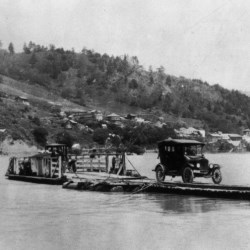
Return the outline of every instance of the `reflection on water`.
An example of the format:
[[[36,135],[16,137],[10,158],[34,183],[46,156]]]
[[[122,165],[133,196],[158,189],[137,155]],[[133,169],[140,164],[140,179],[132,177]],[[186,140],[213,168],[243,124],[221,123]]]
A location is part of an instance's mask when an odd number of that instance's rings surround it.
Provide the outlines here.
[[[7,180],[3,176],[6,169],[7,158],[2,158],[1,162],[0,177],[0,219],[1,223],[0,230],[0,249],[22,250],[37,249],[58,249],[62,250],[75,249],[213,249],[248,249],[250,245],[250,202],[187,196],[163,194],[130,194],[108,193],[66,190],[58,186],[41,185]],[[240,185],[248,182],[250,175],[248,168],[250,155],[242,155],[242,164],[238,164],[239,158],[233,155],[229,161],[228,157],[212,155],[216,162],[221,161],[225,163],[224,182],[235,182]],[[151,168],[157,159],[147,156],[130,158],[131,160],[145,176],[149,174],[154,178]]]
[[[162,211],[170,213],[179,213],[184,214],[182,213],[192,214],[190,213],[196,214],[209,212],[222,210],[223,211],[233,207],[236,208],[238,207],[248,209],[250,208],[250,202],[246,201],[240,201],[221,199],[196,197],[192,196],[178,195],[167,195],[147,194],[147,198],[146,196],[145,199],[149,199],[159,205]]]

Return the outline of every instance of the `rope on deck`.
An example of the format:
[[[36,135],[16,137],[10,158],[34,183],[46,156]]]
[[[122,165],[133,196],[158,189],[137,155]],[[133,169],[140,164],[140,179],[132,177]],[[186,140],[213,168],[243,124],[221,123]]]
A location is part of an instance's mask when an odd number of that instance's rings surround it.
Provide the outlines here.
[[[154,183],[148,184],[143,184],[141,188],[140,189],[133,192],[131,193],[134,194],[144,191],[155,184],[155,181]]]

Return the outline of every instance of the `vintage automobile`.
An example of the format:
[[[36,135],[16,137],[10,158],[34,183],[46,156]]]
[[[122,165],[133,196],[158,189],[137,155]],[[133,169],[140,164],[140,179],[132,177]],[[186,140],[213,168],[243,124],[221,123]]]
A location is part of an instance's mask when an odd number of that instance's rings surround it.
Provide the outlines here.
[[[169,138],[158,143],[158,147],[159,153],[160,163],[152,170],[156,172],[156,178],[158,182],[162,182],[165,180],[165,176],[173,176],[171,177],[182,176],[183,183],[192,183],[195,177],[200,177],[211,178],[215,184],[219,184],[222,180],[222,176],[219,165],[210,163],[203,155],[202,150],[205,144],[201,142],[193,140],[177,139],[173,139]]]

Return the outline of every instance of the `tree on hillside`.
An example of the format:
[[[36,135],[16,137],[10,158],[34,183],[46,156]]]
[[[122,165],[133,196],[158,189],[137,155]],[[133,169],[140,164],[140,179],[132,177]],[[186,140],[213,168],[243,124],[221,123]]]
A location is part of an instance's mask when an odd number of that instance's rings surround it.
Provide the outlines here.
[[[35,140],[39,145],[44,146],[46,145],[47,140],[48,132],[45,128],[41,127],[37,127],[37,128],[33,130],[33,133]]]
[[[165,68],[162,66],[160,66],[157,70],[157,71],[159,78],[161,81],[164,80],[165,74]]]
[[[49,50],[53,52],[56,48],[57,47],[53,44],[50,44],[49,46]]]
[[[32,67],[36,64],[38,60],[37,59],[35,53],[32,53],[31,58],[30,56],[29,65],[30,63]]]
[[[110,75],[114,74],[115,70],[115,68],[112,58],[108,61],[107,68],[106,72],[107,76],[112,76]]]
[[[64,144],[68,147],[71,148],[74,143],[75,139],[72,135],[67,132],[60,132],[62,133],[58,133],[56,136],[56,142],[59,143]]]
[[[138,81],[137,83],[136,79],[132,79],[129,83],[129,88],[133,89],[137,89],[138,87]]]
[[[15,52],[14,49],[14,46],[12,42],[11,41],[8,47],[9,52],[12,56]]]
[[[169,86],[170,88],[171,86],[171,77],[168,75],[166,79],[165,84]]]
[[[31,52],[26,43],[24,43],[23,50],[24,53],[26,54],[30,54]]]
[[[148,70],[149,74],[149,81],[150,85],[153,85],[154,83],[154,76],[153,72],[154,74],[152,66],[150,65]]]
[[[107,129],[97,128],[94,132],[93,136],[93,140],[98,143],[103,145],[108,137],[108,133],[109,134]]]

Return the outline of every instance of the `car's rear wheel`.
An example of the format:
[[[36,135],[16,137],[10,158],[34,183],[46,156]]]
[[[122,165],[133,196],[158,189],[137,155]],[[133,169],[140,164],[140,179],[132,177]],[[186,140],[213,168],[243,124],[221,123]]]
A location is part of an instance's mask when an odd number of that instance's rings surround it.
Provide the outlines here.
[[[163,166],[159,165],[156,167],[155,173],[156,171],[156,180],[159,182],[163,182],[165,180],[165,176],[166,170]]]
[[[222,175],[220,169],[217,168],[213,170],[212,179],[214,183],[215,184],[220,184],[222,180]]]
[[[194,178],[194,175],[192,169],[189,167],[185,167],[183,170],[182,175],[182,179],[184,183],[192,183]]]

